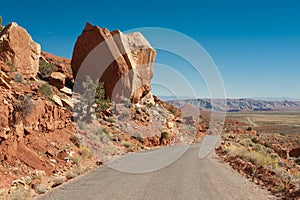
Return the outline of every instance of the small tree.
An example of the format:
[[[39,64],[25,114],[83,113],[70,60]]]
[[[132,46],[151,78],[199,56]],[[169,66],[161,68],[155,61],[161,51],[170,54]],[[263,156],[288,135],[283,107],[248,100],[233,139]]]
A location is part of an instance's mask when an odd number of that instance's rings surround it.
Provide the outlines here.
[[[79,111],[83,117],[87,120],[91,119],[90,118],[93,105],[96,104],[96,106],[95,111],[98,113],[102,112],[106,109],[109,108],[109,99],[105,99],[105,93],[103,85],[103,83],[99,83],[98,80],[94,81],[92,80],[90,76],[87,76],[85,81],[82,84],[83,93],[80,96],[79,102],[75,105],[75,109],[78,113]]]
[[[96,111],[97,113],[102,112],[107,109],[109,108],[109,104],[110,102],[108,98],[106,100],[105,95],[104,84],[101,82],[99,82],[96,88],[95,96],[95,100],[96,106],[97,104]]]

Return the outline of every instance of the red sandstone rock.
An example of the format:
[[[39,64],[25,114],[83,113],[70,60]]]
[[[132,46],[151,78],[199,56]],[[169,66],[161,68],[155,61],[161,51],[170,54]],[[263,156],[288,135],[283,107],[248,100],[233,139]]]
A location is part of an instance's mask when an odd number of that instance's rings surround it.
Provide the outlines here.
[[[136,103],[151,90],[150,81],[153,75],[152,67],[156,53],[145,38],[139,33],[124,34],[119,31],[114,31],[110,33],[108,29],[97,27],[87,23],[87,24],[82,33],[78,38],[74,48],[73,55],[71,63],[74,77],[80,82],[84,80],[87,75],[91,76],[94,80],[98,79],[105,84],[104,85],[106,96],[113,100],[124,97],[130,98],[132,102]],[[88,62],[84,60],[90,55]],[[92,56],[92,60],[89,60]]]
[[[1,32],[0,37],[0,60],[4,62],[9,62],[14,65],[16,70],[22,73],[23,77],[35,77],[38,71],[39,67],[39,59],[41,50],[40,45],[34,42],[31,37],[24,28],[20,27],[18,24],[13,22],[5,26],[5,29]]]

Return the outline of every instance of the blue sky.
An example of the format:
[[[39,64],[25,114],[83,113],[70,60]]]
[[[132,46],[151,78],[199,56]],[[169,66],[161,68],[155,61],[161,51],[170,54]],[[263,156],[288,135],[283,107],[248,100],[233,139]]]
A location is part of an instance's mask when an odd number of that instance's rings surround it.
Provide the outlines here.
[[[86,1],[82,2],[52,0],[48,2],[34,1],[5,1],[1,3],[0,12],[5,24],[9,22],[14,21],[26,28],[35,40],[41,44],[44,51],[71,58],[73,46],[78,36],[81,32],[86,22],[109,28],[110,30],[119,29],[123,31],[141,27],[162,27],[172,29],[186,34],[201,44],[209,54],[217,65],[224,80],[227,97],[287,97],[300,98],[300,11],[300,3],[295,0],[252,1],[240,0],[174,1],[103,1]],[[191,81],[193,86],[198,89],[197,96],[204,97],[210,97],[204,84]],[[159,53],[157,62],[163,62],[175,68],[180,68],[173,59],[167,60],[168,56],[164,58]]]

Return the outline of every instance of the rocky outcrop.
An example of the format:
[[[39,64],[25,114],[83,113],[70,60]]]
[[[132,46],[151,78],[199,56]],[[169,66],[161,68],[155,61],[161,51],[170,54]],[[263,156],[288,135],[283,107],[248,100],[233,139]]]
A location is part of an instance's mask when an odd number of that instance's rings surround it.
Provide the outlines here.
[[[58,88],[59,89],[60,89],[64,88],[65,84],[65,81],[66,77],[63,73],[59,72],[55,72],[51,73],[49,80],[50,82],[50,84]]]
[[[134,103],[136,103],[151,90],[150,81],[153,75],[152,66],[157,52],[150,46],[149,42],[145,39],[141,33],[136,33],[124,34],[119,31],[114,31],[110,32],[108,29],[98,27],[87,23],[87,24],[82,33],[78,38],[74,48],[71,64],[74,78],[75,76],[77,81],[83,81],[87,75],[91,76],[94,80],[98,79],[105,84],[104,85],[106,96],[113,100],[117,100],[124,97],[129,98]]]
[[[24,28],[20,27],[18,24],[13,22],[5,26],[4,30],[0,34],[0,60],[4,62],[9,62],[13,64],[16,70],[22,73],[23,77],[35,77],[38,71],[39,67],[39,59],[41,51],[40,45],[34,42],[31,37]]]
[[[6,74],[4,72],[0,71],[0,86],[2,86],[6,88],[6,89],[10,89],[11,88],[10,83],[10,77]]]
[[[67,78],[71,79],[73,78],[72,76],[71,61],[70,59],[57,56],[54,55],[43,51],[41,53],[41,58],[39,59],[42,59],[55,66],[55,71],[58,72],[63,73],[66,77]]]
[[[6,72],[4,73],[9,73],[11,71],[8,65],[6,65],[8,64],[2,61],[0,61],[0,67],[1,71]]]

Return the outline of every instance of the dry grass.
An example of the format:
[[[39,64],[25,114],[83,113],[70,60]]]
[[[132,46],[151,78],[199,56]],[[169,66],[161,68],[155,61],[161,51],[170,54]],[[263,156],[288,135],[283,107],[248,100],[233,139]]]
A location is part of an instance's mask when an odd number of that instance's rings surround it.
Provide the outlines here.
[[[246,148],[243,146],[232,145],[227,148],[228,155],[237,156],[245,160],[257,165],[274,169],[275,168],[278,166],[278,162],[276,159],[272,158],[270,154],[264,152],[258,151],[251,151],[251,152]]]
[[[300,131],[300,112],[250,112],[248,113],[227,113],[227,114],[226,118],[236,120],[243,124],[245,124],[245,128],[253,125],[249,122],[248,118],[256,125],[255,130],[260,130],[263,132],[268,132],[289,133],[299,133]]]
[[[11,194],[11,199],[14,200],[27,200],[29,197],[29,190],[28,190],[25,188],[21,186],[19,186],[14,189],[12,189]]]
[[[36,185],[34,189],[35,189],[36,193],[41,194],[45,193],[47,191],[47,187],[43,184],[40,184]]]

